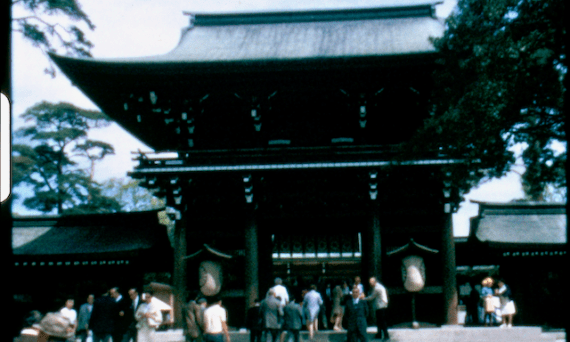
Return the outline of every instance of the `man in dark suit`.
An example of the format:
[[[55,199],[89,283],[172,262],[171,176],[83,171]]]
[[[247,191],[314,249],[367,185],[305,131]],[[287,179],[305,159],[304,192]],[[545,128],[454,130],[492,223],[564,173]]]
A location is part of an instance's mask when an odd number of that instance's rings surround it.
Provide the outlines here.
[[[127,331],[129,324],[128,318],[130,309],[130,299],[125,298],[120,293],[118,288],[116,287],[110,289],[109,293],[116,303],[116,312],[114,316],[114,329],[112,335],[113,342],[117,341],[119,342],[123,340],[123,336]]]
[[[346,301],[345,310],[345,314],[347,321],[347,342],[367,342],[368,340],[366,331],[367,327],[368,305],[361,297],[360,289],[355,285],[352,290],[352,298]]]
[[[301,306],[295,302],[295,297],[292,293],[289,297],[289,302],[284,308],[284,324],[283,328],[287,333],[287,342],[290,342],[292,336],[294,342],[299,342],[300,331],[304,325],[303,312]]]
[[[135,316],[136,311],[138,307],[142,302],[138,292],[136,288],[132,288],[128,290],[129,299],[130,297],[129,307],[125,314],[126,325],[128,326],[123,336],[122,342],[128,342],[132,341],[137,342],[137,332]]]
[[[275,292],[272,290],[270,290],[267,298],[262,301],[260,307],[260,312],[263,319],[266,338],[271,335],[271,342],[277,342],[279,341],[281,326],[280,321],[283,314],[283,308],[280,301],[275,297]]]
[[[262,342],[261,339],[263,328],[263,319],[261,315],[260,308],[260,303],[259,299],[255,299],[254,306],[250,307],[247,312],[246,322],[246,326],[250,331],[250,342]]]
[[[89,322],[89,328],[93,333],[93,342],[110,342],[114,327],[114,317],[117,312],[117,305],[114,299],[109,296],[108,292],[106,292],[94,301],[93,308]]]

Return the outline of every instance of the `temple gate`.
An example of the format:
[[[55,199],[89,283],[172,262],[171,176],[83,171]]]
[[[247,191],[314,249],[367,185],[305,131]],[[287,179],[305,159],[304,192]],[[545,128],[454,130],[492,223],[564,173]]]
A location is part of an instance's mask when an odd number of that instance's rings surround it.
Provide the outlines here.
[[[434,16],[435,1],[420,1],[402,6],[323,11],[217,14],[189,14],[190,26],[184,30],[178,46],[166,55],[124,59],[88,59],[51,56],[64,73],[112,119],[156,151],[136,154],[139,164],[130,174],[165,199],[176,224],[174,284],[176,291],[175,318],[180,322],[181,305],[195,285],[197,274],[187,268],[186,256],[206,244],[231,255],[235,266],[224,279],[223,300],[230,310],[245,310],[258,297],[263,297],[277,274],[285,277],[298,275],[378,277],[390,289],[396,304],[401,286],[399,263],[392,264],[384,257],[388,251],[412,239],[440,250],[436,268],[427,279],[425,291],[433,296],[429,305],[439,305],[442,311],[418,316],[438,324],[456,324],[457,297],[455,279],[455,261],[451,215],[457,206],[458,192],[450,187],[449,177],[464,161],[447,158],[441,151],[426,151],[420,156],[412,156],[403,146],[429,116],[428,102],[437,53],[429,39],[443,34],[444,26]]]

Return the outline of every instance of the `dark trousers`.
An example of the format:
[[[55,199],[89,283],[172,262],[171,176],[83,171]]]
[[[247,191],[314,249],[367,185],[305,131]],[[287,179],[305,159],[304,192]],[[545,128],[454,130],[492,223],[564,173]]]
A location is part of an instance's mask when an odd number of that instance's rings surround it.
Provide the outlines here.
[[[388,329],[386,321],[386,309],[378,309],[375,311],[376,317],[377,328],[378,330],[376,336],[376,338],[382,338],[387,339],[391,338],[389,336]]]
[[[86,342],[88,335],[88,330],[82,329],[84,330],[78,330],[76,333],[76,337],[78,337],[79,338],[81,342]]]
[[[267,329],[265,332],[266,336],[265,337],[265,342],[266,342],[269,340],[272,342],[280,342],[280,334],[281,330],[279,329]]]
[[[296,329],[288,329],[287,331],[286,340],[284,341],[288,342],[292,342],[290,341],[293,340],[293,342],[299,342],[300,340],[300,330]]]
[[[327,311],[326,306],[324,304],[320,306],[319,315],[319,322],[323,329],[328,329]]]
[[[114,332],[112,335],[112,341],[115,342],[115,341],[119,342],[123,341],[123,337],[125,333],[125,331],[120,331],[122,332]]]
[[[110,342],[111,340],[111,334],[109,333],[99,333],[93,332],[93,342]]]
[[[347,330],[347,342],[368,342],[368,335],[367,337],[366,329],[362,329],[356,328],[357,329],[353,329]]]
[[[250,342],[262,342],[262,338],[261,340],[262,334],[262,330],[260,329],[253,329],[251,330],[250,331]]]
[[[137,342],[137,332],[136,323],[132,323],[128,328],[124,334],[122,338],[121,342],[131,342],[129,341]]]
[[[224,342],[224,334],[222,333],[218,333],[220,334],[204,334],[204,341],[207,342]]]

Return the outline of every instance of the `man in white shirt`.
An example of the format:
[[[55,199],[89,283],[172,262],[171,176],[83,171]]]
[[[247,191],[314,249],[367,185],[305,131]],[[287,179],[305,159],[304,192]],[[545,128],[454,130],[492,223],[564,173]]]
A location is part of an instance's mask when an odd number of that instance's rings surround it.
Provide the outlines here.
[[[210,305],[206,308],[203,315],[204,331],[204,342],[224,342],[224,335],[226,339],[226,342],[230,342],[230,339],[227,324],[227,311],[221,306],[222,300],[217,297],[213,297],[209,302]]]
[[[281,278],[277,277],[274,281],[274,286],[269,290],[273,290],[276,298],[280,298],[280,301],[283,308],[289,301],[289,297],[287,289],[284,285],[282,285],[283,282]]]
[[[75,341],[75,333],[77,326],[77,313],[73,308],[74,304],[74,300],[72,299],[67,299],[65,303],[65,305],[60,311],[60,313],[70,321],[70,330],[73,331],[73,336],[68,338],[68,341],[72,342]]]
[[[377,327],[377,333],[375,337],[377,339],[381,339],[385,341],[390,339],[387,326],[386,319],[386,310],[388,306],[388,300],[386,288],[374,277],[371,277],[369,281],[372,290],[370,296],[363,298],[364,300],[372,302],[372,307],[375,311]]]

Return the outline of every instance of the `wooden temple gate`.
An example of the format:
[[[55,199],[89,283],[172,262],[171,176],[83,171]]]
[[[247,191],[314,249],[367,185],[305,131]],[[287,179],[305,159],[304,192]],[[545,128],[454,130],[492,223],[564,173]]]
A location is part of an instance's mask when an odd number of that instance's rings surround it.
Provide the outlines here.
[[[450,187],[449,177],[464,161],[447,158],[441,150],[412,155],[405,144],[429,115],[428,102],[437,55],[429,39],[442,33],[444,28],[434,16],[435,1],[402,6],[344,10],[227,14],[190,14],[191,22],[176,48],[166,55],[117,60],[77,59],[51,55],[61,70],[111,118],[157,152],[138,154],[139,165],[129,174],[166,199],[176,223],[173,286],[176,294],[175,315],[178,322],[188,289],[193,290],[195,276],[185,258],[206,243],[217,249],[238,256],[224,286],[226,295],[240,301],[242,311],[271,286],[274,274],[280,274],[283,264],[311,263],[306,255],[294,259],[295,247],[291,247],[289,262],[285,262],[284,240],[312,236],[317,240],[313,247],[316,261],[323,257],[334,266],[351,261],[362,278],[376,276],[394,288],[402,287],[399,271],[385,260],[386,249],[401,245],[412,238],[442,252],[431,282],[439,291],[442,313],[439,323],[455,324],[457,303],[454,250],[451,214],[457,208],[458,192]],[[358,254],[344,259],[341,242],[359,237]],[[328,235],[326,256],[319,256],[319,235]],[[340,256],[332,247],[340,242]]]

